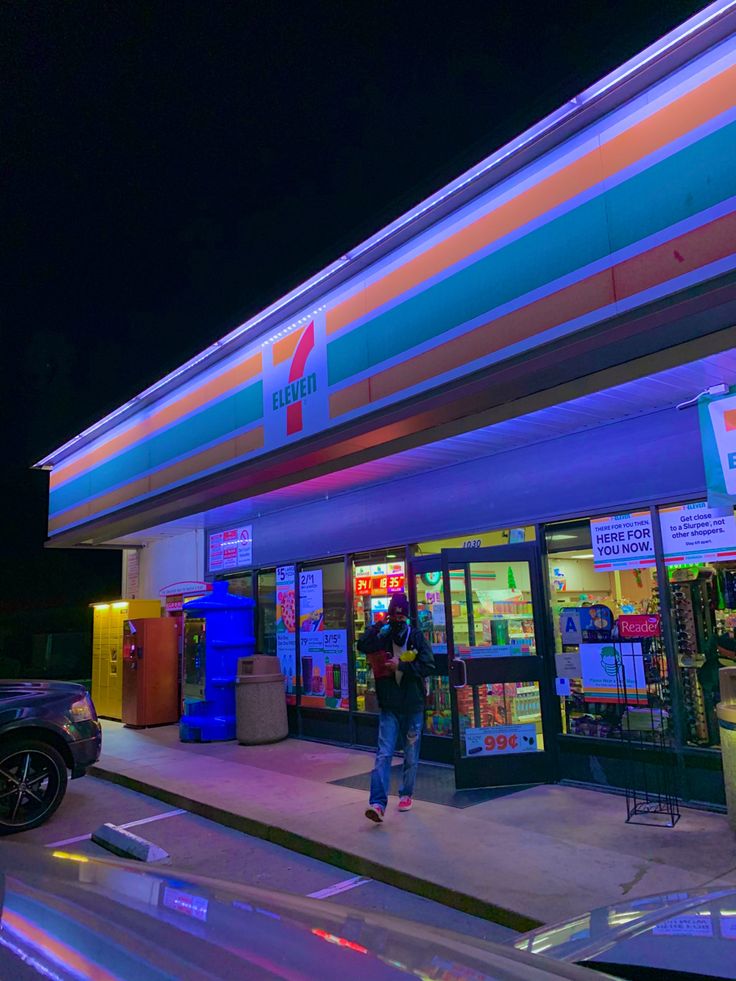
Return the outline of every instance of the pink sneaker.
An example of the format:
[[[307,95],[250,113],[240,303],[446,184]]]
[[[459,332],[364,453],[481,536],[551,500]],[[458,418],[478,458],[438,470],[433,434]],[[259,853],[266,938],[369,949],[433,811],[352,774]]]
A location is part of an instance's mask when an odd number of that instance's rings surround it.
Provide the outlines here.
[[[365,816],[370,820],[376,823],[381,823],[384,819],[384,808],[378,804],[371,804],[365,812]]]
[[[407,812],[412,808],[413,804],[413,799],[409,796],[404,796],[399,799],[398,810],[401,812]]]

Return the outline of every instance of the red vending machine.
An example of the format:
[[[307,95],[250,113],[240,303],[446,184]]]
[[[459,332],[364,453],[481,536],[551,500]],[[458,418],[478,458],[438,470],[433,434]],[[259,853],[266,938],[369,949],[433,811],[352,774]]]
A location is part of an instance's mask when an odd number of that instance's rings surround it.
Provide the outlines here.
[[[179,719],[179,666],[176,621],[172,618],[151,618],[126,621],[124,628],[122,704],[122,723],[130,727],[141,727],[177,723]]]

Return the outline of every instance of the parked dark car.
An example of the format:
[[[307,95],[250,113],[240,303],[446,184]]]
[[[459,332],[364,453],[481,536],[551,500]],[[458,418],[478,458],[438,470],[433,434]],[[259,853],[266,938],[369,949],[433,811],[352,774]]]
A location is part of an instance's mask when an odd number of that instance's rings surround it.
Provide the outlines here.
[[[73,779],[82,776],[99,757],[101,748],[101,729],[91,698],[82,686],[71,682],[6,680],[0,682],[0,836],[37,827],[52,815],[63,799],[67,784],[67,770]]]

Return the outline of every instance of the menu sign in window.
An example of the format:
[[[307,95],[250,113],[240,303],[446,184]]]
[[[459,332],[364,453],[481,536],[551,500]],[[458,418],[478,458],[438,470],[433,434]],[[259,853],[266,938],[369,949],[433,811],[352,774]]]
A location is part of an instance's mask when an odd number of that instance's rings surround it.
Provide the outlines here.
[[[252,566],[252,525],[248,525],[221,531],[209,535],[208,565],[210,572],[215,572]]]
[[[736,521],[732,507],[726,508],[710,507],[704,502],[660,509],[660,520],[662,532],[664,558],[667,564],[683,564],[724,560],[736,558]]]

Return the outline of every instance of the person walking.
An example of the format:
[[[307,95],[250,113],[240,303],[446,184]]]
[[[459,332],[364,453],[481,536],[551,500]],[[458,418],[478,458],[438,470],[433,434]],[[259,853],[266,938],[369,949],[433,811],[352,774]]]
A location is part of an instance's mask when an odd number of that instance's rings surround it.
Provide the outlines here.
[[[411,626],[409,619],[409,604],[406,595],[402,593],[391,596],[387,622],[370,625],[357,642],[358,649],[365,654],[373,671],[380,710],[377,754],[371,778],[369,805],[365,813],[367,818],[377,823],[383,822],[388,801],[392,758],[398,742],[403,745],[404,759],[398,809],[406,813],[412,806],[424,718],[425,696],[425,678],[434,673],[435,667],[431,648],[421,631]]]

